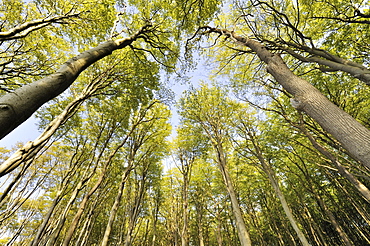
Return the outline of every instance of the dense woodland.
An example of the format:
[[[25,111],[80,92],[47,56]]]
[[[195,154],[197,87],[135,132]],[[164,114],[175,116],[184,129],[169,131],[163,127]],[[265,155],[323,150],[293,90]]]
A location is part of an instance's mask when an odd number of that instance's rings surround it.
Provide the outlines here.
[[[2,0],[0,7],[0,132],[1,139],[33,115],[37,118],[41,135],[33,141],[18,144],[12,148],[0,147],[0,245],[126,245],[194,245],[199,246],[220,245],[305,245],[327,246],[340,245],[370,245],[370,59],[370,2],[366,0],[231,0],[227,1],[211,0],[81,0],[75,1],[53,0]],[[196,68],[207,71],[208,79],[191,77]],[[179,96],[171,89],[177,84],[187,85],[187,89]],[[173,111],[179,116],[178,126],[170,125]]]

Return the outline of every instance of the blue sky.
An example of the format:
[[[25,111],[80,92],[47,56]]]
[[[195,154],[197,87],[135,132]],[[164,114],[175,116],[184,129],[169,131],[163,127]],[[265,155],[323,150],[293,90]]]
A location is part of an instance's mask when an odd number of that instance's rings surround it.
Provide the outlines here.
[[[34,117],[32,117],[22,124],[0,141],[0,147],[5,147],[9,149],[13,146],[18,142],[26,143],[28,141],[32,141],[38,137],[41,132],[39,131],[36,125],[37,121]],[[171,89],[175,92],[176,98],[176,102],[181,96],[183,91],[189,88],[191,83],[191,85],[196,86],[198,85],[200,80],[206,81],[210,72],[206,66],[197,66],[199,67],[188,75],[192,78],[190,80],[190,84],[172,84]],[[179,123],[179,119],[178,115],[176,111],[175,105],[171,106],[172,112],[172,116],[171,123],[173,127],[173,131],[172,136],[175,136],[176,127]]]
[[[0,147],[3,147],[10,148],[16,144],[18,142],[22,142],[26,143],[28,141],[33,141],[40,133],[36,125],[36,120],[33,116],[25,122],[14,130],[0,141]]]

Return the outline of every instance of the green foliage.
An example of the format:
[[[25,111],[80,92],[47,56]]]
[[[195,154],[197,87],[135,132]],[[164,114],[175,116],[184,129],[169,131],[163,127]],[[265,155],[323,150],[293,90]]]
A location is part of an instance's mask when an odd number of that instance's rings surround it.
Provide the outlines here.
[[[32,241],[46,218],[47,222],[38,245],[46,245],[61,221],[55,244],[61,244],[83,200],[102,178],[101,184],[88,199],[71,241],[75,245],[96,245],[101,242],[123,175],[127,172],[121,201],[109,240],[111,244],[123,244],[132,228],[132,245],[161,245],[180,244],[183,233],[184,214],[188,215],[189,245],[235,245],[239,243],[228,194],[217,163],[216,145],[221,142],[227,161],[227,165],[240,206],[254,245],[297,245],[299,241],[261,164],[259,153],[273,171],[292,212],[312,245],[343,245],[345,235],[355,245],[369,245],[370,241],[368,202],[348,179],[342,176],[328,156],[322,155],[308,139],[307,132],[365,186],[370,188],[369,170],[355,160],[313,120],[290,105],[290,96],[266,72],[258,58],[247,49],[236,45],[231,38],[216,37],[203,33],[193,37],[199,26],[210,25],[230,29],[243,36],[260,41],[272,52],[278,52],[294,73],[310,82],[334,103],[366,126],[370,127],[369,87],[353,76],[341,71],[328,71],[315,63],[301,61],[289,54],[289,49],[306,58],[317,57],[305,48],[315,48],[368,67],[369,1],[279,1],[232,1],[106,0],[72,1],[38,0],[33,1],[3,0],[0,9],[0,21],[3,32],[28,21],[74,13],[78,14],[35,30],[18,40],[0,41],[0,88],[2,94],[52,73],[69,58],[102,42],[130,36],[146,23],[151,23],[149,30],[130,46],[118,51],[87,68],[64,94],[54,99],[37,112],[40,129],[44,129],[78,96],[90,90],[42,150],[2,180],[0,196],[0,244],[23,245]],[[190,68],[204,55],[214,70],[210,83],[201,81],[199,86],[185,91],[177,104],[180,120],[176,137],[168,141],[172,128],[169,122],[171,111],[164,103],[172,99],[162,90],[167,86],[164,80],[185,72],[180,61],[185,49]],[[13,151],[0,147],[0,159],[4,161]],[[189,182],[184,194],[185,180]],[[256,143],[261,151],[257,154]]]

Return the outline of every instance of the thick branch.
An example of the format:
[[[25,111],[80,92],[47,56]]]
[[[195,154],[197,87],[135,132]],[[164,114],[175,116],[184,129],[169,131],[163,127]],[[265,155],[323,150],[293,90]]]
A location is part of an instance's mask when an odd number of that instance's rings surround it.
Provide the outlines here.
[[[47,18],[34,20],[32,21],[26,22],[9,30],[4,32],[0,32],[0,41],[10,40],[22,38],[26,36],[33,31],[37,30],[53,23],[64,23],[66,22],[61,22],[65,19],[78,17],[81,14],[79,13],[75,14],[68,14],[66,15]]]
[[[273,46],[281,50],[286,52],[291,55],[295,58],[303,62],[317,63],[322,66],[327,66],[328,69],[322,67],[322,71],[341,71],[345,72],[369,85],[370,85],[370,70],[364,66],[355,62],[349,61],[347,60],[332,54],[324,50],[315,48],[311,48],[303,45],[299,45],[292,43],[286,43],[288,47],[270,41],[264,40]],[[313,56],[310,57],[306,57],[299,54],[290,48],[290,47],[307,53]]]
[[[339,21],[347,23],[365,24],[370,24],[370,22],[369,20],[365,20],[357,18],[357,16],[342,18],[344,17],[324,17],[321,16],[317,17],[311,17],[314,19],[326,19]],[[370,18],[370,16],[368,15],[364,15],[360,17],[366,18]]]

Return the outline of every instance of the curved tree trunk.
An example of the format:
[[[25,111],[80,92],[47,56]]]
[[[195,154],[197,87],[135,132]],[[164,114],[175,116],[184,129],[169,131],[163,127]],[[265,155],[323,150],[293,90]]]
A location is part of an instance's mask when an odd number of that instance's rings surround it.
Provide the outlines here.
[[[58,222],[57,222],[55,227],[46,245],[49,246],[54,246],[60,233],[67,218],[67,215],[70,210],[72,205],[76,199],[78,195],[79,192],[84,188],[83,183],[81,180],[77,185],[75,189],[74,189],[68,202],[65,208],[58,218]]]
[[[63,244],[63,246],[65,246],[69,245],[73,235],[78,225],[82,215],[84,211],[88,201],[93,194],[99,189],[104,179],[109,166],[111,163],[113,158],[116,154],[124,145],[135,128],[136,128],[137,124],[134,124],[130,131],[123,140],[112,152],[108,157],[104,164],[103,170],[102,171],[98,179],[95,184],[90,190],[84,197],[76,213],[66,234]]]
[[[45,229],[56,207],[62,198],[62,194],[64,191],[64,189],[60,189],[57,193],[55,198],[54,198],[53,202],[48,211],[48,212],[44,218],[42,223],[37,230],[36,236],[34,238],[30,243],[29,245],[31,246],[35,246],[38,245],[43,235],[44,235]],[[66,187],[61,187],[64,188]]]
[[[106,169],[104,169],[98,180],[95,184],[90,190],[84,197],[79,207],[77,212],[74,217],[67,232],[63,242],[63,246],[68,246],[79,223],[80,219],[82,215],[85,210],[87,203],[89,199],[95,192],[100,186],[105,177]]]
[[[99,86],[99,81],[94,83],[94,81],[87,85],[83,92],[67,105],[64,109],[58,116],[54,118],[39,136],[33,141],[27,142],[24,146],[20,148],[14,153],[4,162],[0,166],[0,177],[5,175],[12,171],[20,165],[26,161],[32,158],[40,151],[41,151],[46,144],[53,135],[66,120],[73,115],[82,103],[94,93],[98,90]]]

